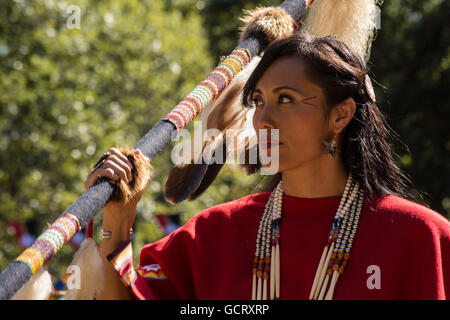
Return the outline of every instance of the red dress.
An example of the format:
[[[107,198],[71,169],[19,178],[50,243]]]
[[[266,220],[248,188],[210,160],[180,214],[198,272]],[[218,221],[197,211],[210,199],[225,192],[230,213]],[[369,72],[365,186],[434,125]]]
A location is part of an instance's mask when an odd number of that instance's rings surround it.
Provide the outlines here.
[[[228,300],[251,299],[252,277],[251,272],[258,226],[270,191],[251,195],[206,209],[191,219],[183,226],[156,242],[145,246],[140,253],[140,268],[133,269],[131,243],[127,242],[110,255],[109,259],[113,264],[124,282],[137,299],[224,299]],[[359,225],[354,240],[349,263],[336,285],[333,299],[450,299],[450,222],[438,213],[421,205],[390,195],[371,205],[365,203],[361,212]],[[308,299],[318,264],[329,234],[341,197],[306,199],[284,195],[281,228],[281,288],[280,299]]]

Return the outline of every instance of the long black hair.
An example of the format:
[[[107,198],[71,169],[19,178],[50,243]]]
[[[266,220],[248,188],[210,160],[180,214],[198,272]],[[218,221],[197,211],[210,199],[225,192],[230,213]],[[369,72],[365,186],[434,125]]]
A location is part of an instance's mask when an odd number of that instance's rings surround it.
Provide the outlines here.
[[[366,80],[367,72],[365,62],[346,45],[335,37],[315,37],[305,33],[297,34],[271,44],[268,48],[243,89],[243,103],[245,107],[253,107],[252,94],[258,81],[270,65],[278,58],[284,56],[296,56],[306,62],[308,78],[321,87],[324,93],[326,113],[328,116],[332,108],[349,97],[353,98],[356,104],[356,112],[344,131],[341,149],[345,167],[359,183],[369,201],[374,200],[386,194],[391,194],[412,200],[416,198],[408,191],[409,179],[395,163],[392,156],[391,138],[397,138],[388,127],[384,117],[378,108],[371,93],[372,88]],[[277,173],[261,191],[268,190],[274,187],[281,179],[281,173]]]

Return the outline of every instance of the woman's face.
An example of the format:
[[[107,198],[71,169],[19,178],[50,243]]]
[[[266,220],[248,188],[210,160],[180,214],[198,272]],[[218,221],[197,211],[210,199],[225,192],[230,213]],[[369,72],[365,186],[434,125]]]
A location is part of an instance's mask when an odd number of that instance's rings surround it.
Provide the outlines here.
[[[304,63],[300,58],[293,56],[285,56],[277,59],[264,73],[256,85],[252,96],[255,107],[255,112],[253,118],[253,125],[257,134],[260,153],[265,154],[270,158],[276,156],[277,150],[279,155],[277,172],[295,169],[312,163],[324,156],[325,148],[323,142],[325,140],[329,141],[332,134],[325,112],[324,103],[325,99],[322,89],[308,79]],[[272,129],[279,129],[279,144],[270,139]],[[258,129],[268,129],[267,139],[260,133]],[[269,167],[263,160],[263,168]]]

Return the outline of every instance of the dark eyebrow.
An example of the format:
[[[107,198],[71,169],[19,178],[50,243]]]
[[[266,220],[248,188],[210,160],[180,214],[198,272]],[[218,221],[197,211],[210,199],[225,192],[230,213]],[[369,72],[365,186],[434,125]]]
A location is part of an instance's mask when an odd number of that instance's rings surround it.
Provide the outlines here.
[[[303,95],[305,94],[301,91],[295,88],[288,86],[283,86],[273,89],[273,93],[275,93],[281,90],[286,89],[295,91]]]
[[[305,94],[301,91],[295,88],[288,86],[280,86],[282,87],[278,87],[272,90],[273,93],[275,93],[283,89],[286,89],[295,91],[303,95]],[[254,89],[253,92],[256,93],[260,93],[260,94],[262,93],[261,90],[257,89]]]

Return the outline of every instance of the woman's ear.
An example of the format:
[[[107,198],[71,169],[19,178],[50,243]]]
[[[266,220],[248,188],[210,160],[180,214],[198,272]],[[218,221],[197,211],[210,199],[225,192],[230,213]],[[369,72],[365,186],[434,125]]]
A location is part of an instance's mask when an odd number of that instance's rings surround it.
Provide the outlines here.
[[[352,119],[354,114],[356,110],[356,104],[352,97],[345,100],[332,109],[331,114],[331,121],[330,125],[332,126],[334,132],[338,134],[342,132]]]

